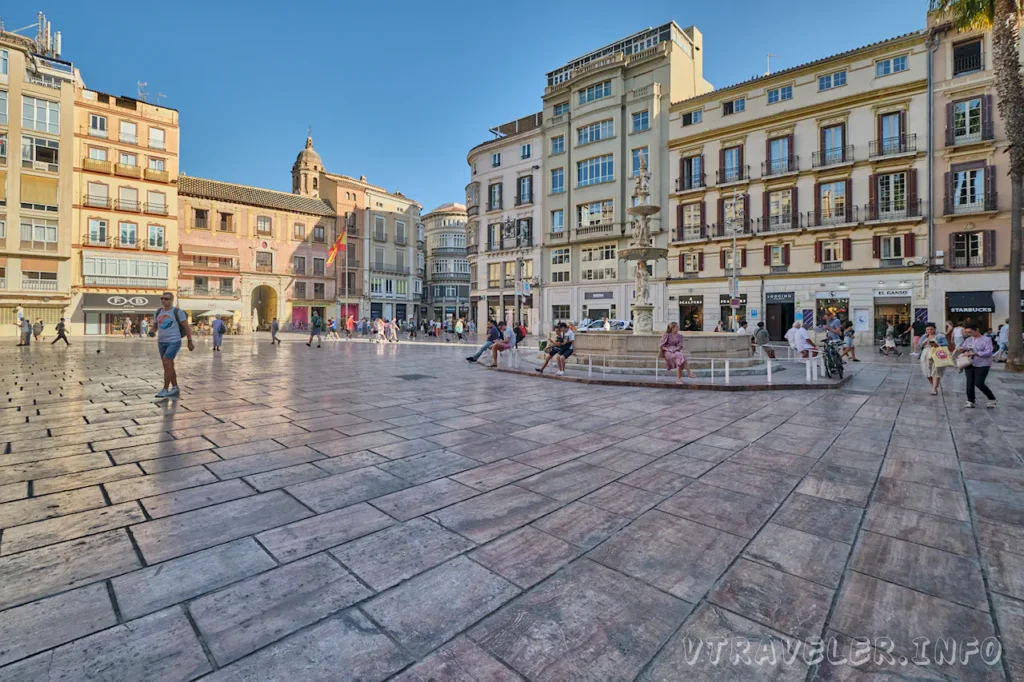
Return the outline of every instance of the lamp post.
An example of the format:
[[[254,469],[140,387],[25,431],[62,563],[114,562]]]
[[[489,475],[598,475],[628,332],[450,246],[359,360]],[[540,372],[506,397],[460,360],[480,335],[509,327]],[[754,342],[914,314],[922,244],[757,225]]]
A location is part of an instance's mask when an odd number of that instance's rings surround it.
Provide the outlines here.
[[[737,203],[747,195],[739,193],[737,188],[733,188],[733,201],[734,221],[732,227],[732,264],[730,280],[730,305],[732,312],[731,331],[735,331],[738,327],[737,315],[739,296],[739,284],[737,254],[737,233],[742,230],[745,219],[745,210]],[[737,222],[736,214],[740,216]]]
[[[528,242],[531,242],[530,225],[528,221],[511,218],[506,218],[502,224],[502,240],[516,240],[515,252],[516,256],[515,279],[515,317],[512,324],[521,323],[522,270],[522,266],[525,258]]]

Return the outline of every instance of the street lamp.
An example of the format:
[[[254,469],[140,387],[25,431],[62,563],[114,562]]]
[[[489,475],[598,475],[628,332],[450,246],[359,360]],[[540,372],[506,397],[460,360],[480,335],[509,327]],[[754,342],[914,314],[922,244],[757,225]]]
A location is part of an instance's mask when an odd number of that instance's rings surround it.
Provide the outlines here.
[[[511,218],[506,218],[502,224],[502,240],[515,240],[516,267],[515,272],[515,318],[512,324],[521,323],[522,268],[530,240],[530,223],[525,220],[518,220]]]
[[[742,205],[738,203],[741,199],[745,199],[747,194],[738,192],[737,188],[733,188],[733,208],[734,218],[732,228],[732,266],[730,280],[730,288],[731,292],[730,301],[732,313],[732,323],[731,328],[734,332],[738,326],[737,314],[739,299],[739,283],[737,253],[737,235],[743,228],[743,224],[746,218]],[[736,218],[737,214],[741,217]]]

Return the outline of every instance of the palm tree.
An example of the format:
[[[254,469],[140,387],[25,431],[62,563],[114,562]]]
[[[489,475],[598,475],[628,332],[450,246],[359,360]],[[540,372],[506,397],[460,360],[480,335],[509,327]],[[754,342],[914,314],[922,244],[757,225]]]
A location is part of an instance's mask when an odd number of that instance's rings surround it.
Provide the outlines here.
[[[1009,142],[1010,174],[1012,193],[1010,225],[1011,229],[1011,254],[1009,274],[1009,296],[1010,300],[1009,323],[1009,350],[1006,366],[1009,371],[1024,372],[1024,342],[1022,338],[1022,318],[1019,304],[1021,296],[1022,238],[1022,207],[1024,203],[1024,86],[1018,49],[1021,21],[1024,16],[1024,0],[933,0],[933,9],[947,13],[956,28],[992,30],[992,36],[999,112],[1005,124]]]

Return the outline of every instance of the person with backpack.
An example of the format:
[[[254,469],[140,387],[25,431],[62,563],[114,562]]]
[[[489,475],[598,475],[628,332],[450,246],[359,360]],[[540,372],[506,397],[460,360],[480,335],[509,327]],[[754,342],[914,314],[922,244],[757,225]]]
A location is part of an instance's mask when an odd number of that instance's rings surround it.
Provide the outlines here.
[[[321,348],[321,330],[323,323],[322,319],[318,313],[314,312],[311,319],[310,328],[310,335],[309,340],[306,345],[311,348],[311,343],[314,337],[318,340],[318,348]]]
[[[187,338],[187,346],[189,351],[194,351],[194,345],[192,335],[192,330],[185,313],[178,308],[173,306],[174,296],[171,292],[164,292],[160,297],[162,307],[156,311],[154,322],[156,329],[158,348],[163,367],[164,381],[163,389],[155,397],[160,398],[179,397],[180,393],[177,382],[174,360],[181,348],[183,336]]]
[[[223,336],[227,330],[226,326],[219,314],[215,316],[212,326],[213,344],[213,350],[216,352],[221,350]]]
[[[58,340],[63,340],[69,347],[70,343],[68,340],[66,335],[67,331],[65,323],[64,318],[61,318],[55,328],[57,333],[57,337],[51,342],[51,345],[55,344]]]
[[[527,332],[525,326],[522,322],[518,322],[514,327],[515,346],[518,346],[525,338]]]

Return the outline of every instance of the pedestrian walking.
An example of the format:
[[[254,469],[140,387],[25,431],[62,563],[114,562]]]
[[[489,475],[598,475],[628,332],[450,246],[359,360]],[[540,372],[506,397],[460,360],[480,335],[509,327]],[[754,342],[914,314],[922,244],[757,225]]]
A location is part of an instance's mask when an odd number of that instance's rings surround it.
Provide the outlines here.
[[[682,384],[682,372],[686,369],[689,378],[693,379],[697,377],[687,366],[687,360],[684,353],[685,347],[683,335],[679,330],[679,325],[675,322],[670,322],[659,343],[659,356],[665,359],[667,370],[676,370],[676,384]],[[759,325],[763,330],[763,322]]]
[[[952,335],[954,349],[959,349],[965,341],[967,337],[965,331],[965,322],[961,321],[953,328]]]
[[[274,317],[271,323],[270,327],[271,337],[271,345],[274,345],[275,343],[280,344],[280,339],[278,338],[278,334],[280,326],[278,321],[276,317]]]
[[[464,320],[460,317],[456,323],[455,327],[455,331],[459,343],[464,343]]]
[[[958,356],[957,365],[962,367],[965,372],[967,400],[964,408],[975,408],[975,389],[980,391],[988,398],[987,408],[996,408],[996,397],[986,384],[986,380],[991,367],[993,351],[991,339],[980,332],[977,323],[969,322],[963,325],[965,339],[962,345],[958,347],[957,352]],[[962,359],[967,357],[968,361]]]
[[[55,344],[57,341],[62,340],[69,346],[71,345],[66,336],[67,331],[65,323],[64,318],[61,318],[55,328],[57,336],[51,343],[51,345]]]
[[[158,351],[160,356],[163,368],[163,389],[155,396],[159,398],[180,397],[180,391],[178,387],[174,360],[181,348],[183,335],[187,338],[187,346],[189,351],[194,350],[192,331],[185,313],[178,308],[173,306],[174,296],[171,292],[164,292],[160,297],[162,307],[156,311],[154,320],[157,330]]]
[[[318,348],[321,348],[321,333],[323,324],[323,320],[318,313],[314,312],[311,319],[309,339],[307,343],[307,347],[311,347],[311,343],[315,336],[318,343]]]
[[[147,317],[143,316],[143,317],[140,321],[140,338],[145,339],[149,334],[149,323]]]
[[[998,351],[995,357],[996,361],[1005,363],[1007,358],[1008,352],[1009,319],[1006,319],[1005,323],[1000,325],[997,335],[998,347]]]
[[[43,321],[40,317],[32,326],[32,331],[35,342],[39,342],[44,326]]]
[[[920,338],[924,335],[926,327],[926,323],[916,318],[911,327],[913,333],[912,344],[912,350],[911,357],[918,357],[920,353],[918,351],[920,344]]]
[[[770,336],[763,322],[758,322],[756,331],[753,338],[756,349],[757,348],[759,357],[774,359],[774,352],[770,345]]]
[[[32,330],[32,325],[28,317],[23,316],[17,324],[15,325],[19,327],[19,333],[20,341],[16,346],[29,346],[31,342]]]
[[[896,341],[896,333],[893,324],[888,322],[884,334],[884,339],[883,346],[878,349],[880,353],[887,356],[894,354],[898,357],[903,354],[897,350]]]
[[[212,324],[213,350],[216,352],[221,350],[223,336],[227,330],[226,326],[218,313],[215,318]]]
[[[930,383],[932,395],[937,395],[942,377],[946,368],[955,365],[945,336],[937,332],[937,326],[930,322],[924,325],[924,331],[918,342],[917,351],[920,358],[921,369],[924,376]]]
[[[843,326],[843,347],[840,352],[840,358],[849,356],[853,362],[861,362],[856,356],[855,343],[855,331],[852,321],[847,320]]]
[[[355,325],[354,317],[350,314],[346,316],[345,322],[346,340],[351,340],[353,336],[353,332]]]

